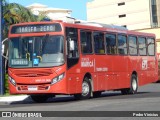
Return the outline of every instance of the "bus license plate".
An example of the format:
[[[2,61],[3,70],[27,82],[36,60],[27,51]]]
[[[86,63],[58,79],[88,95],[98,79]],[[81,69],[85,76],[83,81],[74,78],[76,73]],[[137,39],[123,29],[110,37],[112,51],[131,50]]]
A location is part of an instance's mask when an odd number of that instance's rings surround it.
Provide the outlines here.
[[[28,86],[28,90],[31,91],[33,91],[38,90],[36,86]]]

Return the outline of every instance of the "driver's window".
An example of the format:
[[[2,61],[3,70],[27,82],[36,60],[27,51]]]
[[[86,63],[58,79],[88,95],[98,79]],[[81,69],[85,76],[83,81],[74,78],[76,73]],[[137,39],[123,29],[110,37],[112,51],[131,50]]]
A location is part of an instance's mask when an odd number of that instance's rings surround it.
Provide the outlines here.
[[[67,27],[66,29],[66,33],[67,47],[66,45],[67,49],[67,65],[68,69],[77,64],[79,59],[78,43],[78,30],[75,28],[71,28]]]
[[[79,57],[78,48],[78,32],[76,28],[66,28],[66,32],[67,42],[68,58],[78,58]]]

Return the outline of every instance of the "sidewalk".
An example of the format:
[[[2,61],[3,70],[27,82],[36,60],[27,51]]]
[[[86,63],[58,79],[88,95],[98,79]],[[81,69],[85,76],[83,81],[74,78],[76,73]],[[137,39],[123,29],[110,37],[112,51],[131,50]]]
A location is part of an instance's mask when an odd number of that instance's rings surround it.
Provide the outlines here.
[[[29,96],[30,95],[12,95],[8,96],[4,96],[0,97],[0,103],[4,103],[8,104],[13,102],[22,101],[29,99],[30,99]]]

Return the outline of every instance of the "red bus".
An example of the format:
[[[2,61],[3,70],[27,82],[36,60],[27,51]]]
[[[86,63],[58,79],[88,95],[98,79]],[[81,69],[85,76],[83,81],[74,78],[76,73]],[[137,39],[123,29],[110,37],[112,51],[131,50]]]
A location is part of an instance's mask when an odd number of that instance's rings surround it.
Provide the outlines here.
[[[108,25],[97,23],[89,23],[79,22],[69,23],[61,21],[48,21],[46,22],[33,22],[17,24],[10,27],[9,36],[9,55],[8,62],[9,86],[10,94],[29,94],[33,100],[37,102],[45,102],[49,97],[53,97],[58,94],[74,95],[76,99],[86,99],[92,97],[99,97],[103,91],[110,90],[120,90],[124,94],[133,94],[137,92],[138,87],[158,80],[158,63],[156,54],[155,35],[152,34],[130,31],[125,28],[112,25]]]

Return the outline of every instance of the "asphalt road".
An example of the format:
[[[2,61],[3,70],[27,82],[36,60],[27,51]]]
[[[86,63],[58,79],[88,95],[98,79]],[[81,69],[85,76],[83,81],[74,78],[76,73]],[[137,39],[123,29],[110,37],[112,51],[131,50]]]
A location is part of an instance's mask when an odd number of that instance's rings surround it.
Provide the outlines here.
[[[104,117],[100,117],[100,118],[94,116],[102,111],[105,111],[103,115],[108,114],[106,111],[123,111],[125,112],[123,113],[115,112],[115,117],[116,113],[119,114],[126,114],[127,112],[124,111],[128,111],[142,111],[142,114],[144,114],[143,111],[160,111],[160,83],[153,83],[151,84],[140,87],[139,88],[138,93],[134,95],[123,95],[122,96],[120,92],[105,92],[98,98],[94,98],[86,100],[81,100],[77,101],[71,96],[56,96],[56,98],[52,98],[50,99],[45,103],[37,103],[33,102],[30,98],[25,99],[27,100],[12,103],[8,104],[0,105],[0,111],[64,111],[64,112],[63,112],[59,112],[60,115],[62,113],[62,117],[64,114],[65,110],[66,111],[73,111],[73,113],[69,113],[69,116],[70,115],[74,114],[74,110],[75,111],[82,111],[82,117],[84,113],[83,111],[99,111],[96,113],[89,113],[87,114],[91,114],[92,118],[88,117],[87,116],[87,120],[94,119],[103,119],[101,120],[111,119],[124,120],[123,115],[122,116],[123,117],[116,117],[116,118],[112,117],[108,118]],[[139,119],[144,119],[144,117],[133,117],[129,118],[126,117],[124,118],[130,120],[135,119],[141,120]],[[157,113],[159,117],[155,117],[151,119],[155,119],[159,120],[160,116],[160,112]],[[59,117],[54,118],[57,119],[70,119],[69,117],[65,118]],[[146,116],[145,120],[150,120],[151,118]],[[81,117],[76,117],[76,119],[81,119]],[[117,115],[117,116],[121,116],[121,115]]]

